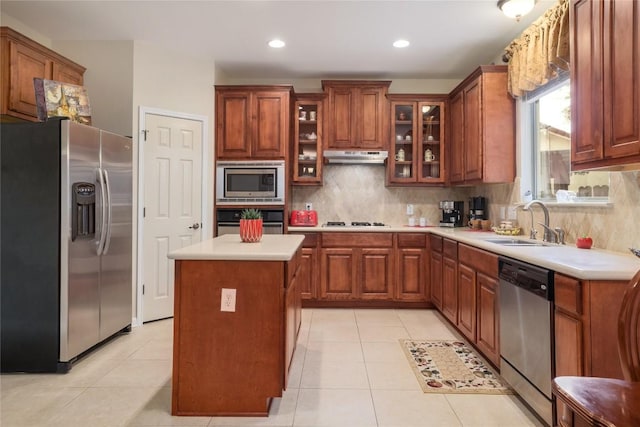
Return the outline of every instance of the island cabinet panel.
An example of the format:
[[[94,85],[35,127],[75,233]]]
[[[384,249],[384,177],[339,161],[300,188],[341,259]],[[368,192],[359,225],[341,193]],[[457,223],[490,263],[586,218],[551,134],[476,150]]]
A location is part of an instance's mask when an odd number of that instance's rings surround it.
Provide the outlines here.
[[[326,141],[326,148],[333,149],[383,149],[386,145],[388,110],[386,95],[391,81],[322,80],[323,90],[327,93],[328,101],[327,125],[328,135]]]
[[[82,86],[85,68],[30,39],[8,27],[1,27],[0,31],[1,61],[1,96],[0,114],[23,120],[37,121],[37,109],[33,78],[54,80]]]
[[[285,320],[286,316],[285,301],[286,262],[251,261],[176,260],[175,279],[174,344],[172,386],[172,415],[230,416],[237,415],[268,415],[269,398],[281,396],[285,383]],[[235,312],[221,311],[222,288],[236,290]],[[289,289],[295,289],[295,284],[290,284]]]
[[[275,86],[218,86],[216,88],[216,154],[218,159],[285,159],[289,144],[291,118],[292,87],[287,85]]]

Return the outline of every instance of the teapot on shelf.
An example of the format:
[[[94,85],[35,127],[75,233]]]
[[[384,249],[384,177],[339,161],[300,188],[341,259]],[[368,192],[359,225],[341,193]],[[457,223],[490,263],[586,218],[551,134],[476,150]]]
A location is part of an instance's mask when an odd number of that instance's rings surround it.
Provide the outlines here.
[[[435,160],[435,155],[433,154],[431,149],[426,149],[424,153],[424,161],[426,162],[430,162]]]
[[[395,157],[396,161],[405,161],[405,153],[404,149],[400,148],[397,153]]]

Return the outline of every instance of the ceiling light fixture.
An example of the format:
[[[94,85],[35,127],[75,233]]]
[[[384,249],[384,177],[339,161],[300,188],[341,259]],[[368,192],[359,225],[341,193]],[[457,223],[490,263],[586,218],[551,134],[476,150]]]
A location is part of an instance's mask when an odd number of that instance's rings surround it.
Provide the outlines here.
[[[406,40],[400,39],[401,40],[396,40],[393,44],[394,47],[399,48],[403,48],[408,47],[410,43]]]
[[[274,39],[270,41],[269,40],[268,44],[270,47],[275,48],[281,48],[285,46],[285,42],[279,39]]]
[[[500,0],[496,3],[498,7],[507,17],[514,18],[518,21],[525,15],[530,12],[533,8],[535,4],[536,0]]]

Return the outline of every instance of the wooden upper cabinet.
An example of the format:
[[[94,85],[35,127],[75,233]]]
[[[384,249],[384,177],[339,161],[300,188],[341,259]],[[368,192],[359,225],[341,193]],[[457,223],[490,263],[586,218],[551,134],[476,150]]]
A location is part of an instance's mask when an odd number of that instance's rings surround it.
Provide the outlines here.
[[[449,138],[449,178],[451,183],[460,183],[464,182],[464,158],[465,160],[463,142],[464,138],[463,134],[464,130],[464,92],[459,90],[450,100],[449,107],[450,115],[448,140]]]
[[[618,0],[604,1],[572,0],[570,12],[572,119],[572,147],[571,154],[572,170],[599,169],[617,170],[627,166],[640,167],[640,4],[636,1]]]
[[[388,110],[386,96],[391,81],[373,81],[325,80],[321,83],[328,96],[327,128],[326,147],[330,149],[384,149],[386,142],[388,115]]]
[[[39,78],[53,80],[79,85],[83,85],[83,76],[85,68],[7,27],[0,27],[1,63],[0,67],[2,76],[1,81],[3,95],[1,103],[1,114],[31,121],[37,121],[37,110],[33,78]]]
[[[454,184],[495,183],[509,183],[515,180],[515,101],[507,92],[507,66],[481,66],[450,93],[449,126],[448,134],[450,142],[449,181]]]
[[[287,85],[280,86],[216,86],[216,151],[218,159],[284,159],[289,145],[289,136],[292,87]]]

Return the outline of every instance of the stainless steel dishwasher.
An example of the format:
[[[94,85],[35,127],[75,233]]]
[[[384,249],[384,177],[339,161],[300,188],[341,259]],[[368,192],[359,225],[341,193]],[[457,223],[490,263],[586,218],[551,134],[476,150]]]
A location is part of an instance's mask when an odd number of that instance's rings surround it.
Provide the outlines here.
[[[552,336],[553,320],[552,304],[553,298],[553,272],[549,270],[508,258],[499,257],[500,317],[500,370],[502,376],[540,417],[550,425],[553,425],[552,395],[551,384],[554,372]]]

